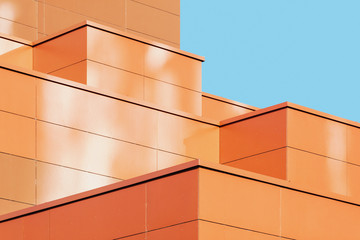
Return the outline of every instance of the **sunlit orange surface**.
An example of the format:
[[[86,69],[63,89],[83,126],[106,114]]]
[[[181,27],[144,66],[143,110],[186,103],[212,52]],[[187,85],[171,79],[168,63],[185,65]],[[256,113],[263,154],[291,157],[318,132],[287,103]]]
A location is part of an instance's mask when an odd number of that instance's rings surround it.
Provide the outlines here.
[[[65,239],[182,240],[238,240],[317,239],[321,240],[360,239],[360,187],[360,124],[288,102],[262,109],[202,92],[202,68],[203,57],[180,50],[180,2],[176,0],[116,0],[96,1],[48,0],[44,1],[24,0],[0,1],[0,240],[61,240]]]

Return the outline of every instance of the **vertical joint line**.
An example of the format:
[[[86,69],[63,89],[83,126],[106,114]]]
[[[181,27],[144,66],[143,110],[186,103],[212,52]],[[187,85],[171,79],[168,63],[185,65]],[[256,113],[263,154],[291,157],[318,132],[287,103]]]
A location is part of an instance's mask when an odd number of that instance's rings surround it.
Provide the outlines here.
[[[158,160],[159,162],[158,154],[159,150],[157,148],[156,153],[156,168],[157,172],[159,169],[158,167],[159,165]]]
[[[34,187],[35,192],[34,197],[35,195],[35,204],[36,206],[38,202],[37,195],[37,187],[38,183],[37,174],[38,163],[37,158],[38,160],[37,151],[37,127],[38,123],[37,118],[38,114],[37,103],[38,83],[38,79],[35,78],[35,114],[35,140],[34,138],[35,144],[34,142],[35,152],[34,150],[35,154],[35,189]]]
[[[282,238],[282,189],[280,189],[280,194],[279,209],[279,219],[280,217],[279,221],[280,219],[279,224],[280,224],[279,229],[280,238]]]
[[[125,30],[127,30],[127,2],[129,1],[123,1],[125,2],[124,5],[124,16],[125,20],[124,18],[124,23],[125,27],[124,25]]]
[[[145,183],[145,235],[147,235],[148,228],[147,227],[147,223],[148,225],[147,220],[148,222],[147,217],[147,204],[148,206],[147,201],[147,183]]]

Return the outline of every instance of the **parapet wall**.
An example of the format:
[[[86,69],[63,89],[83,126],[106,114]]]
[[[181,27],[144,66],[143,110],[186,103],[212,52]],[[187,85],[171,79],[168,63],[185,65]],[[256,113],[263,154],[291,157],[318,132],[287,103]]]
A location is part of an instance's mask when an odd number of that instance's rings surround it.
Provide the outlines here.
[[[54,33],[84,20],[92,20],[134,34],[173,46],[180,47],[180,0],[158,0],[154,1],[144,0],[75,0],[9,0],[7,1],[0,1],[0,17],[1,33],[26,39],[32,41]]]

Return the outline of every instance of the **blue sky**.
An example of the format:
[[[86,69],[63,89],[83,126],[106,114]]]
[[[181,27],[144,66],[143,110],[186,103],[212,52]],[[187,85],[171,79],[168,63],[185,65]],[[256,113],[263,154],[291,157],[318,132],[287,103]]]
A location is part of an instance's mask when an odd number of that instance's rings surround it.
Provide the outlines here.
[[[181,0],[181,49],[206,57],[206,61],[203,65],[203,91],[262,108],[286,101],[292,102],[355,121],[360,122],[360,39],[360,0],[225,0],[221,1],[211,0]]]

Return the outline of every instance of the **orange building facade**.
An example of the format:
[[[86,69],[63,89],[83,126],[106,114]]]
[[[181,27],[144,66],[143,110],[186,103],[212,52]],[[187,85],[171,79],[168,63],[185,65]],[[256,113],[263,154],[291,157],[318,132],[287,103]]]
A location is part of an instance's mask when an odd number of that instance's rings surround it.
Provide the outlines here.
[[[0,130],[0,239],[22,240],[91,239],[157,240],[162,239],[223,239],[227,240],[244,239],[359,239],[360,205],[360,124],[291,103],[283,103],[262,109],[202,92],[201,66],[203,57],[180,50],[180,1],[174,0],[112,0],[102,1],[13,0],[0,2]]]

